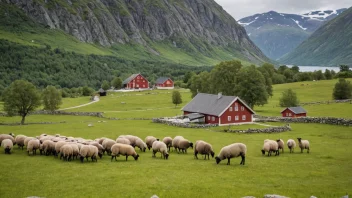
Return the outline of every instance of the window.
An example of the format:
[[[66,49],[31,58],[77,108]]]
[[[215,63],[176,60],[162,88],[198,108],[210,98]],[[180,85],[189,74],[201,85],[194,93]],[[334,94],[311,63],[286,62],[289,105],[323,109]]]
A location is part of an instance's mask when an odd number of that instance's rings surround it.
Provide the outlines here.
[[[139,75],[137,78],[138,79],[140,79]]]
[[[142,81],[145,82],[145,80]]]
[[[289,112],[289,116],[292,116],[291,112],[290,114]]]
[[[289,115],[289,113],[286,113],[287,118]]]
[[[235,111],[238,111],[238,104],[235,104]]]
[[[142,86],[145,87],[145,85]]]
[[[241,106],[241,111],[244,111],[244,106]]]
[[[231,121],[231,116],[228,116],[228,121]]]
[[[208,120],[210,121],[211,120],[211,116],[208,116]]]
[[[215,117],[213,115],[212,120],[213,121],[215,121]]]
[[[238,121],[239,120],[239,116],[235,116],[235,120]]]
[[[242,115],[242,120],[246,120],[246,115]]]
[[[233,107],[231,107],[230,106],[229,111],[233,111]]]

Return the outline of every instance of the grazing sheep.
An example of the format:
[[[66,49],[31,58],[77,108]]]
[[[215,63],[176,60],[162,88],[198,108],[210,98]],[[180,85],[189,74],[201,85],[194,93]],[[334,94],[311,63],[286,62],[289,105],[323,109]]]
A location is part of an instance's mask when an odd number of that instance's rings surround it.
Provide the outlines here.
[[[128,158],[128,156],[133,156],[135,160],[139,160],[138,159],[139,156],[131,145],[121,144],[117,143],[113,145],[111,149],[111,162],[114,157],[116,162],[117,161],[116,157],[120,155],[126,156],[126,162]]]
[[[127,145],[131,145],[131,143],[129,139],[123,137],[119,137],[116,139],[116,143],[126,144]]]
[[[12,133],[8,134],[0,134],[0,146],[2,142],[4,139],[10,139],[12,142],[14,146],[16,143],[14,137],[13,138]]]
[[[151,147],[152,149],[152,145],[154,141],[160,141],[158,139],[153,136],[148,136],[145,138],[145,142],[148,148],[149,151],[150,149]]]
[[[299,147],[301,148],[301,153],[303,153],[303,150],[306,149],[307,149],[307,153],[311,152],[310,151],[310,145],[308,140],[302,140],[301,138],[297,138],[299,143]]]
[[[71,159],[73,155],[73,149],[71,145],[69,144],[65,144],[67,145],[63,145],[60,149],[60,160],[61,160],[63,156],[64,161],[71,161]]]
[[[109,156],[110,154],[111,156],[111,148],[116,142],[114,140],[106,138],[103,142],[102,145],[105,153],[105,150]]]
[[[284,153],[284,141],[281,139],[277,139],[279,140],[276,140],[278,144],[278,149],[281,149],[281,152]]]
[[[103,137],[99,139],[98,142],[98,143],[102,145],[102,144],[105,139],[109,139],[105,137]]]
[[[174,140],[170,137],[165,137],[162,141],[167,145],[168,149],[169,153],[172,146],[172,140]]]
[[[152,145],[152,149],[153,153],[152,157],[157,157],[154,155],[158,152],[162,153],[161,154],[161,158],[162,157],[167,160],[169,156],[168,152],[167,151],[167,147],[165,143],[163,142],[158,141],[154,141]]]
[[[92,145],[98,148],[98,155],[100,159],[101,159],[103,155],[103,151],[104,149],[102,145],[101,145],[97,142],[91,142],[90,145]]]
[[[80,150],[79,154],[81,162],[83,163],[85,157],[87,162],[90,156],[92,161],[96,161],[97,163],[98,149],[98,148],[93,145],[83,145]]]
[[[245,144],[241,143],[235,143],[230,145],[229,145],[222,148],[220,151],[219,155],[215,157],[216,163],[219,164],[221,160],[228,159],[228,161],[227,165],[230,165],[230,158],[241,156],[242,159],[240,165],[245,165],[245,158],[247,150],[247,148]]]
[[[268,152],[268,156],[271,156],[272,152],[275,152],[275,156],[278,155],[279,155],[278,143],[276,141],[270,140],[265,140],[264,143],[262,150],[261,150],[263,155],[265,155],[265,152]]]
[[[24,140],[24,147],[25,145],[27,148],[28,144],[28,143],[30,140],[37,139],[33,137],[26,137]]]
[[[177,150],[178,148],[178,144],[181,139],[185,139],[184,138],[183,136],[176,136],[172,141],[172,146],[174,147],[175,151],[179,151]]]
[[[130,145],[133,147],[137,146],[136,145],[136,140],[141,138],[139,138],[139,137],[131,135],[122,135],[124,136],[120,136],[118,137],[123,137],[128,139],[131,143]]]
[[[135,147],[136,145],[139,149],[140,148],[141,151],[145,152],[147,147],[147,144],[141,140],[139,137],[137,140],[136,138]]]
[[[69,142],[67,145],[71,146],[73,150],[72,157],[72,159],[76,158],[76,160],[79,154],[79,148],[77,144],[73,142]]]
[[[18,146],[18,148],[22,148],[22,151],[24,146],[24,141],[27,136],[23,135],[18,135],[15,137],[15,141]]]
[[[209,155],[211,155],[213,159],[214,157],[214,152],[212,148],[212,145],[204,141],[200,140],[196,141],[194,149],[194,154],[196,159],[198,159],[197,155],[198,153],[202,155],[205,155],[204,161],[208,155],[208,161],[209,159]]]
[[[178,147],[179,151],[182,151],[182,153],[187,153],[187,150],[190,146],[193,150],[193,143],[186,139],[181,139],[178,143]]]
[[[37,139],[33,139],[29,141],[27,147],[27,151],[29,156],[30,154],[31,151],[32,153],[32,155],[36,155],[36,150],[40,148],[40,141]]]
[[[55,156],[59,156],[58,155],[60,152],[60,148],[64,145],[68,143],[64,141],[58,141],[60,142],[56,142],[55,147]]]
[[[45,153],[46,156],[50,155],[52,152],[55,156],[55,143],[53,141],[49,140],[45,140],[42,144],[42,148],[44,153]]]
[[[290,150],[290,153],[293,153],[294,151],[295,146],[296,148],[296,143],[293,139],[289,139],[287,142],[287,145]]]
[[[11,150],[13,147],[13,143],[11,139],[4,139],[3,141],[2,139],[1,146],[2,147],[3,147],[5,151],[5,154],[11,154]]]

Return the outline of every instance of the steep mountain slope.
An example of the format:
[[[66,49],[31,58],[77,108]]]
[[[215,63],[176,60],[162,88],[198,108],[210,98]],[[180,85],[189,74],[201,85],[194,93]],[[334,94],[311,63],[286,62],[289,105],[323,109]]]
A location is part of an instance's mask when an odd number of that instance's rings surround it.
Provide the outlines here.
[[[352,7],[351,7],[340,15],[322,26],[292,52],[284,56],[280,61],[281,63],[301,65],[315,65],[334,66],[342,64],[352,65]]]
[[[302,15],[278,13],[274,11],[266,12],[268,13],[258,14],[241,19],[239,23],[245,27],[249,36],[258,47],[269,57],[275,60],[287,53],[291,51],[307,38],[318,28],[327,21],[337,16],[347,9],[338,9],[340,10],[314,11]]]
[[[136,54],[142,54],[132,58],[153,59],[185,63],[191,65],[211,65],[223,60],[227,60],[237,58],[245,61],[258,63],[270,61],[253,43],[247,35],[245,29],[241,26],[213,0],[167,0],[98,0],[94,1],[82,0],[0,0],[1,6],[13,5],[22,10],[32,20],[44,25],[47,30],[61,30],[65,33],[71,35],[80,41],[93,45],[108,54],[119,54],[124,51],[125,47],[131,50],[125,55]],[[12,41],[25,40],[20,36],[6,35],[7,29],[3,27],[1,37]],[[11,17],[9,11],[5,8],[3,17]],[[44,43],[39,37],[35,42]],[[44,44],[51,44],[49,41]]]

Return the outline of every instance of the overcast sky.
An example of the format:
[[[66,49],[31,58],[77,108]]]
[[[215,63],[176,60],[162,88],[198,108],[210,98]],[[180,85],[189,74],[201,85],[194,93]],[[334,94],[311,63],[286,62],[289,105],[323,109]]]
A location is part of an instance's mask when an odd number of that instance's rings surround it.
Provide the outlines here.
[[[302,14],[314,10],[322,10],[333,9],[348,8],[352,6],[352,0],[214,0],[219,4],[230,14],[237,20],[238,20],[244,17],[249,16],[254,14],[267,12],[272,10],[283,13],[287,13]]]

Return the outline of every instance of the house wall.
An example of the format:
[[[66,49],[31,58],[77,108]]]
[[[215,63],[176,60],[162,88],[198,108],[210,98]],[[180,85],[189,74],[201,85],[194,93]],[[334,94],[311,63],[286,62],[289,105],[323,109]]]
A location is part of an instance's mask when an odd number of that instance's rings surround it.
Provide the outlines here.
[[[252,122],[252,115],[253,113],[244,105],[239,101],[237,100],[221,115],[220,120],[220,124],[232,124],[237,123]],[[238,116],[238,120],[236,120],[236,116]],[[236,104],[237,106],[237,112],[236,109]],[[229,122],[229,118],[230,116],[230,120]],[[232,112],[231,110],[232,107]]]
[[[141,89],[145,88],[149,88],[149,84],[148,80],[143,77],[143,76],[139,74],[140,75],[138,75],[128,83],[126,87],[130,89],[141,88]]]
[[[170,79],[169,79],[163,83],[157,84],[155,85],[158,87],[174,87],[174,84],[172,80]]]
[[[287,109],[282,112],[282,117],[295,117],[295,115],[291,110]]]
[[[205,119],[204,123],[209,124],[218,124],[219,122],[219,117],[211,115],[207,115],[203,114],[205,115]],[[191,113],[196,113],[194,112],[190,112],[184,111],[184,115],[187,115]]]

